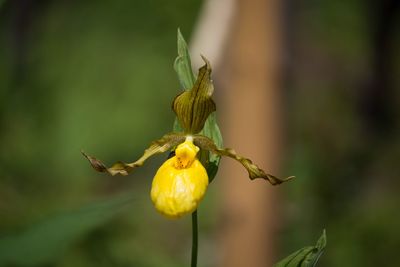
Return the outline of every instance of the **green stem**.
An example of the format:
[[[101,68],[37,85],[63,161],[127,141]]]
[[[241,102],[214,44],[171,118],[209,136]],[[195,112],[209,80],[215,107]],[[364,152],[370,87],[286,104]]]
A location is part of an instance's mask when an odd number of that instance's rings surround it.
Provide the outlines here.
[[[192,252],[191,263],[191,267],[196,267],[197,265],[198,244],[198,225],[197,214],[197,210],[192,213]]]

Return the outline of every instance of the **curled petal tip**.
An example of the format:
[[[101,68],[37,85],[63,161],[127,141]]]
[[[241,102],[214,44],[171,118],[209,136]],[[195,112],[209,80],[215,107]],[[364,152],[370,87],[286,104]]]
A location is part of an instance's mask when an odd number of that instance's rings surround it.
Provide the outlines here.
[[[204,55],[200,54],[201,57],[206,64],[208,68],[209,66],[210,68],[210,62],[209,61]]]
[[[89,161],[91,165],[96,171],[101,172],[105,172],[107,171],[107,167],[100,161],[97,159],[88,155],[82,150],[81,151],[81,152],[85,158]]]

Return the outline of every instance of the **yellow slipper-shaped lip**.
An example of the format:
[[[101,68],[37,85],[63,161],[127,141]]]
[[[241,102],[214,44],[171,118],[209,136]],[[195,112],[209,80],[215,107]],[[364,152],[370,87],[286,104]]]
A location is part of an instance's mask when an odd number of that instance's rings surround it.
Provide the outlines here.
[[[175,151],[175,156],[164,162],[158,170],[152,182],[151,197],[156,209],[162,214],[169,218],[179,218],[186,214],[191,213],[197,209],[198,205],[204,196],[208,185],[208,176],[205,169],[196,157],[199,148],[194,145],[191,138],[187,138],[186,141],[178,146]]]

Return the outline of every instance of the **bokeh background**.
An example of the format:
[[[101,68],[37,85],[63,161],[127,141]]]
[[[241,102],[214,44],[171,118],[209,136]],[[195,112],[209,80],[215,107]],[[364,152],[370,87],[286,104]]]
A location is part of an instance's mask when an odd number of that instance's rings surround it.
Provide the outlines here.
[[[189,266],[191,238],[190,216],[177,221],[166,220],[155,211],[148,196],[154,172],[166,157],[160,156],[150,160],[132,175],[125,177],[111,177],[95,173],[80,154],[81,148],[109,163],[119,160],[128,161],[136,159],[151,141],[171,130],[174,117],[169,104],[181,89],[172,65],[176,55],[176,30],[178,26],[189,42],[201,20],[208,20],[210,36],[205,35],[194,45],[214,43],[213,28],[221,24],[217,17],[201,16],[205,3],[199,0],[141,1],[100,1],[2,0],[0,7],[0,266]],[[273,247],[262,247],[257,254],[274,262],[297,249],[314,243],[323,229],[327,229],[328,247],[318,266],[364,267],[373,266],[398,266],[397,250],[400,246],[399,187],[400,123],[400,4],[397,0],[369,1],[351,0],[345,1],[209,0],[217,3],[221,13],[234,6],[223,43],[214,72],[216,101],[222,110],[220,118],[223,135],[232,136],[235,132],[227,121],[241,121],[226,111],[234,104],[240,110],[253,109],[253,103],[230,98],[230,81],[253,94],[240,80],[242,75],[232,64],[245,65],[250,74],[270,76],[269,69],[274,69],[275,88],[264,87],[279,94],[278,119],[264,130],[279,128],[279,146],[258,148],[279,155],[279,165],[271,168],[283,175],[296,175],[296,179],[273,190],[277,201],[265,216],[278,222],[266,236],[263,229],[253,229],[266,239],[274,240]],[[231,201],[226,176],[228,166],[223,160],[220,175],[211,186],[200,208],[200,241],[199,266],[228,266],[223,257],[243,258],[248,248],[227,251],[224,233],[230,222],[224,211]],[[263,69],[258,65],[251,65],[236,47],[241,40],[250,47],[257,42],[259,34],[272,29],[277,38],[254,50],[255,58],[273,53],[272,67]],[[263,12],[250,16],[242,16],[249,6],[273,9],[277,18],[268,24]],[[240,130],[238,138],[250,143],[256,132]],[[255,124],[270,116],[261,109],[249,122]],[[253,96],[269,106],[271,100],[262,94]],[[258,200],[256,209],[262,211],[266,203]],[[254,195],[250,190],[244,198],[250,198]],[[255,20],[247,25],[243,18]],[[270,186],[264,183],[257,183],[257,187]],[[250,33],[241,38],[240,32]]]

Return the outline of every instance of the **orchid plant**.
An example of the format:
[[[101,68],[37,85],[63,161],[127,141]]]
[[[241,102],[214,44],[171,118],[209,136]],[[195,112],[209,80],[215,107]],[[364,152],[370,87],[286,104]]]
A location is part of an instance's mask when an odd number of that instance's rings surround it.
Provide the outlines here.
[[[127,175],[136,168],[142,166],[148,158],[160,153],[170,152],[169,157],[160,167],[154,176],[150,196],[156,210],[166,217],[174,219],[179,218],[188,214],[192,214],[192,227],[193,231],[192,256],[191,267],[197,266],[198,231],[197,226],[197,209],[206,192],[208,186],[217,174],[220,158],[226,156],[238,161],[247,171],[251,180],[258,178],[264,179],[274,186],[294,178],[292,176],[285,178],[279,178],[266,172],[255,164],[249,159],[238,154],[232,149],[222,147],[222,137],[216,119],[216,105],[212,98],[214,88],[211,76],[212,70],[210,62],[203,56],[204,66],[200,67],[196,80],[191,67],[191,62],[186,42],[178,28],[178,56],[174,63],[174,68],[177,73],[180,82],[184,90],[172,101],[172,108],[176,115],[176,119],[173,128],[173,132],[166,134],[151,144],[139,159],[131,163],[117,162],[109,168],[99,160],[82,152],[96,171],[107,173],[111,175]],[[305,254],[314,256],[317,251],[311,250]],[[317,252],[321,253],[324,245]],[[275,265],[279,266],[293,266],[291,265]]]

